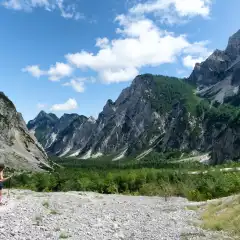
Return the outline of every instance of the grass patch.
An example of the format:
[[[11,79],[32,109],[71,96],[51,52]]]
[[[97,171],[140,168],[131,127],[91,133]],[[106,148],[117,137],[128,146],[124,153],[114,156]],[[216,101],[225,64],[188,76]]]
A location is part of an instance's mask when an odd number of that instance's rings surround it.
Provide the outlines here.
[[[206,229],[217,231],[223,231],[228,232],[233,235],[239,237],[240,237],[240,195],[236,196],[235,196],[230,199],[224,199],[220,201],[213,203],[210,204],[206,206],[202,214],[202,221],[203,219],[202,227]]]
[[[42,204],[44,207],[49,208],[49,204],[50,205],[48,201],[44,201]]]
[[[70,237],[71,236],[66,233],[62,233],[64,232],[60,233],[59,238],[62,239],[66,239]]]
[[[186,207],[187,210],[196,211],[198,211],[200,207],[201,206],[194,205],[190,205]]]
[[[51,209],[50,212],[50,214],[56,215],[60,214],[57,210]]]

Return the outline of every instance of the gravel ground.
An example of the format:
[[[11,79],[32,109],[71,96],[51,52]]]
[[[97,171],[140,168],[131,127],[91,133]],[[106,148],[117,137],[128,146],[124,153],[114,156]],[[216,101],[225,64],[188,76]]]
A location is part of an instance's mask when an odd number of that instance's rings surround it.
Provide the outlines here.
[[[199,229],[194,222],[198,221],[198,216],[196,212],[187,209],[186,207],[190,205],[195,205],[198,203],[191,203],[182,198],[169,198],[167,202],[162,198],[156,197],[140,197],[112,195],[102,195],[95,193],[72,192],[62,193],[39,193],[23,190],[12,190],[11,196],[6,205],[0,207],[0,239],[10,240],[61,239],[92,240],[118,240],[122,239],[131,240],[138,240],[203,239],[231,239],[224,236],[223,234],[219,235]]]

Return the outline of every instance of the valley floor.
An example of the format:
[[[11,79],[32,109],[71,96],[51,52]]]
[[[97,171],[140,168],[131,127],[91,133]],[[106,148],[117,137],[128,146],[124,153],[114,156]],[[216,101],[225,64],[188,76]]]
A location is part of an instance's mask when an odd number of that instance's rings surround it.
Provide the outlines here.
[[[56,239],[97,240],[116,240],[120,239],[133,240],[163,240],[208,239],[232,239],[227,237],[222,233],[216,233],[203,230],[198,227],[199,216],[198,213],[190,209],[189,205],[198,205],[202,203],[194,203],[182,198],[169,198],[166,202],[164,198],[156,197],[123,196],[115,195],[103,195],[95,193],[76,192],[58,193],[37,193],[26,190],[12,190],[10,198],[6,204],[0,207],[0,238],[6,240],[16,240]]]

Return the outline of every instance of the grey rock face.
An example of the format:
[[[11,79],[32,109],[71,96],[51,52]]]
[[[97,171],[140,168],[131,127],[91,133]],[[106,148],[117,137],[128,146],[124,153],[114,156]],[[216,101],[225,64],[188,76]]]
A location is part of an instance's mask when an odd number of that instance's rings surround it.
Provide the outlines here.
[[[218,132],[213,142],[212,156],[211,159],[213,164],[222,164],[227,162],[228,161],[239,161],[240,157],[240,151],[239,147],[240,143],[240,127],[238,126],[224,126],[222,130]]]
[[[55,125],[59,120],[56,115],[52,114],[47,114],[46,112],[42,111],[41,111],[35,119],[28,122],[27,126],[30,131],[34,133],[36,137],[45,149],[49,145],[49,141],[51,141],[51,133],[56,131],[54,130]]]
[[[208,58],[204,62],[196,64],[195,68],[190,76],[187,81],[197,86],[198,88],[198,94],[203,97],[222,103],[224,102],[226,98],[236,95],[239,91],[239,87],[240,83],[238,78],[240,69],[240,30],[229,39],[228,45],[225,51],[215,50],[212,55]]]
[[[5,163],[5,165],[11,168],[30,170],[39,170],[44,167],[49,168],[47,160],[47,156],[43,148],[38,142],[35,137],[30,134],[20,113],[17,112],[14,105],[4,94],[0,92],[0,149],[0,161]]]
[[[95,120],[91,118],[89,120],[87,117],[83,116],[79,116],[68,125],[65,128],[58,132],[56,139],[47,150],[50,154],[58,155],[63,156],[67,155],[72,156],[78,156],[82,149],[86,144],[93,133],[95,125]]]
[[[116,102],[108,101],[99,117],[97,121],[97,126],[92,136],[88,145],[84,150],[85,152],[90,151],[93,153],[114,154],[126,151],[131,144],[138,140],[143,141],[149,129],[153,127],[154,121],[156,125],[155,134],[164,130],[162,129],[158,129],[161,125],[162,117],[159,116],[152,107],[150,102],[147,98],[154,94],[152,91],[155,87],[155,82],[152,75],[137,76],[131,86],[123,90]]]
[[[55,115],[51,113],[48,114],[42,111],[38,115],[33,121],[29,121],[28,125],[29,130],[33,132],[38,139],[40,143],[44,146],[49,155],[59,155],[57,156],[74,155],[72,156],[78,155],[87,142],[91,135],[95,125],[95,120],[92,118],[88,118],[84,116],[80,116],[77,114],[64,114],[59,120]]]

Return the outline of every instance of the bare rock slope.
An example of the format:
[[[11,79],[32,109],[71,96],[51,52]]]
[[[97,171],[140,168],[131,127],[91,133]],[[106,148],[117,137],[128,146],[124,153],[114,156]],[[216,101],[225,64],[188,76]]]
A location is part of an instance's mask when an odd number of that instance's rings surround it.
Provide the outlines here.
[[[198,88],[198,94],[203,97],[213,100],[215,100],[221,103],[228,101],[233,98],[239,95],[239,87],[240,83],[239,79],[240,69],[240,30],[232,35],[229,39],[227,47],[224,51],[219,50],[215,50],[205,61],[201,63],[197,63],[192,73],[187,81],[197,86]]]
[[[42,168],[49,168],[47,160],[47,156],[44,150],[40,144],[39,144],[34,135],[30,134],[23,119],[21,114],[17,112],[14,105],[4,94],[0,92],[0,156],[0,162],[11,168],[29,170],[39,170]]]

